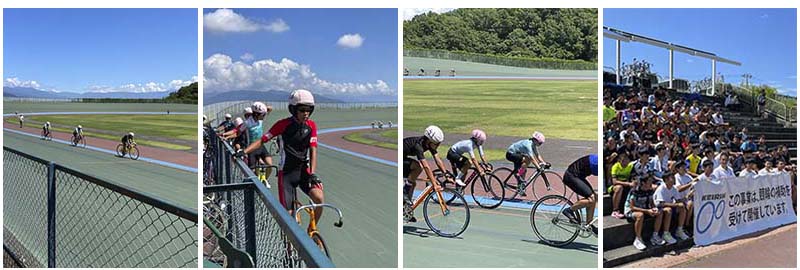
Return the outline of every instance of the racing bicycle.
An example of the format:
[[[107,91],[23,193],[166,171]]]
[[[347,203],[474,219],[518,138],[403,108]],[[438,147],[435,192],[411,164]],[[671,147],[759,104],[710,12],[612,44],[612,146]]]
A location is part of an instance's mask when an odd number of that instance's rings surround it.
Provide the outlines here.
[[[86,140],[85,136],[81,135],[77,135],[77,136],[73,134],[71,141],[73,146],[80,146],[85,148],[86,146]]]
[[[310,199],[308,204],[302,205],[299,201],[295,192],[295,197],[293,201],[294,207],[294,217],[302,227],[303,222],[300,213],[306,213],[309,221],[308,224],[308,235],[321,250],[330,258],[329,248],[318,229],[317,223],[315,219],[316,209],[325,207],[333,209],[337,213],[338,219],[333,225],[338,228],[343,227],[343,217],[340,209],[330,204],[325,203],[319,204],[315,204]]]
[[[410,222],[414,211],[418,206],[423,205],[423,215],[427,225],[433,232],[440,236],[449,238],[456,237],[463,233],[469,225],[470,219],[470,215],[469,208],[463,196],[458,192],[452,189],[445,188],[439,185],[438,181],[430,181],[431,184],[427,186],[415,200],[409,204],[404,202],[404,222]]]
[[[578,223],[571,219],[562,212],[567,208],[571,207],[573,204],[566,196],[555,194],[549,194],[536,201],[531,211],[530,218],[531,227],[538,238],[542,240],[545,244],[556,247],[560,247],[568,245],[574,241],[578,236],[585,238],[592,236],[597,237],[596,233],[592,230],[592,226],[596,226],[598,219],[596,216],[590,223],[585,224],[582,217],[586,208],[574,212]]]
[[[137,144],[133,143],[129,144],[126,150],[124,144],[121,143],[117,145],[116,150],[118,156],[121,157],[125,157],[125,155],[128,155],[128,157],[134,160],[136,160],[139,158],[140,154]]]
[[[41,135],[41,139],[43,140],[47,140],[52,141],[52,132],[44,130],[42,130]]]
[[[523,176],[520,183],[514,175],[513,169],[506,167],[497,168],[492,173],[503,180],[503,185],[506,189],[505,194],[505,201],[519,201],[518,197],[524,197],[528,195],[525,192],[529,186],[533,197],[533,201],[540,199],[544,195],[549,194],[566,195],[566,190],[562,183],[562,178],[555,172],[549,169],[549,164],[542,164],[541,169],[534,166],[526,167],[533,170],[526,170],[526,174],[530,171],[534,172],[528,177]],[[546,192],[542,194],[537,193],[537,189],[540,193],[543,189]]]
[[[467,186],[469,186],[472,198],[475,203],[484,208],[491,209],[499,207],[504,200],[506,191],[501,180],[491,172],[493,168],[491,164],[485,163],[481,163],[485,173],[482,177],[478,172],[476,168],[472,167],[468,170],[468,177],[465,178],[465,186],[460,186],[446,179],[455,179],[452,172],[447,171],[443,172],[439,169],[432,171],[440,185],[448,189],[454,190],[463,196]],[[448,203],[457,197],[451,196]]]

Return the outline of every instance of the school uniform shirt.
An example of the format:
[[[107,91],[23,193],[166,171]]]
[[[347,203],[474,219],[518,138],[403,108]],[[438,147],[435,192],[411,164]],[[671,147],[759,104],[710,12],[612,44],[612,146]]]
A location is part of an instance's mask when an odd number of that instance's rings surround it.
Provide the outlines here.
[[[675,173],[674,175],[676,189],[677,187],[678,186],[682,186],[691,183],[692,179],[691,175],[685,174]],[[686,198],[691,188],[690,188],[683,191],[679,191],[680,195],[680,198]]]
[[[746,170],[742,170],[739,174],[739,177],[755,177],[759,172],[748,170],[750,169],[744,169]]]
[[[724,167],[720,165],[712,172],[712,176],[713,175],[718,179],[729,177],[735,177],[735,175],[733,171],[730,167],[726,166],[724,166]]]
[[[674,185],[671,189],[667,187],[665,183],[661,183],[656,189],[653,195],[653,200],[657,206],[663,203],[673,203],[677,201],[682,199],[680,193]]]

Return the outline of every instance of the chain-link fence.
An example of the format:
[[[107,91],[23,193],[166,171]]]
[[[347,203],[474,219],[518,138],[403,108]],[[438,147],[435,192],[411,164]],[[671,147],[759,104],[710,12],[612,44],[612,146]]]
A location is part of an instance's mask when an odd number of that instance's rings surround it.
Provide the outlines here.
[[[197,216],[195,211],[179,207],[133,190],[94,177],[63,166],[40,159],[4,146],[4,245],[27,266],[70,267],[146,267],[197,268]]]
[[[210,181],[216,184],[203,187],[204,196],[203,207],[204,216],[235,248],[246,252],[258,268],[330,267],[334,266],[283,207],[273,195],[257,178],[251,169],[239,159],[232,158],[233,149],[212,131],[209,138],[210,150],[214,151],[211,156],[214,179]],[[218,246],[220,241],[212,232],[211,228],[204,228],[203,233],[204,240],[203,251],[204,259],[220,264],[225,264],[227,254]]]

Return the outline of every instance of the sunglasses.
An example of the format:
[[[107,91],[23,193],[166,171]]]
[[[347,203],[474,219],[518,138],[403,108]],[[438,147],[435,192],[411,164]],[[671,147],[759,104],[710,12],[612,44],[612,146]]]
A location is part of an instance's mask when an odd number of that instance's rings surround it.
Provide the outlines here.
[[[311,107],[304,106],[302,107],[298,107],[297,110],[299,112],[313,112],[313,108]]]

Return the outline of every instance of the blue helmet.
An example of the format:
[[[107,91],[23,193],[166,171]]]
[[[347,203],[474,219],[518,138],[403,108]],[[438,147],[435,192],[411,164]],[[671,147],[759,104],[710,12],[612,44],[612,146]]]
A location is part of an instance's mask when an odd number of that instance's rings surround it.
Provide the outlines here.
[[[597,176],[598,176],[598,158],[597,154],[590,154],[589,157],[590,166],[592,173],[592,175]]]

